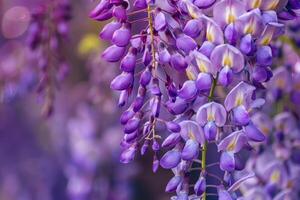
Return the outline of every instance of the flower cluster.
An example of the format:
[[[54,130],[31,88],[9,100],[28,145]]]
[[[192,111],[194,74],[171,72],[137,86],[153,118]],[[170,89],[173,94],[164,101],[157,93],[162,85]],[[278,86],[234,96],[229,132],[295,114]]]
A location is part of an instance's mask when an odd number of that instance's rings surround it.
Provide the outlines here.
[[[174,176],[166,186],[166,192],[176,192],[173,200],[204,199],[211,195],[217,195],[220,200],[240,199],[257,199],[257,191],[250,195],[238,192],[242,184],[261,175],[266,176],[262,180],[271,192],[277,195],[275,184],[285,181],[285,187],[289,187],[290,182],[281,178],[288,173],[280,170],[286,166],[281,162],[271,163],[268,169],[258,164],[259,157],[264,157],[262,163],[269,159],[273,159],[268,150],[254,151],[265,144],[269,139],[265,132],[270,129],[264,118],[257,112],[270,98],[276,101],[283,97],[283,91],[292,92],[290,73],[284,68],[274,69],[273,59],[279,55],[277,40],[284,32],[286,20],[291,20],[297,18],[298,1],[270,0],[183,0],[173,1],[157,0],[153,1],[139,0],[130,1],[120,0],[102,0],[90,14],[91,19],[102,21],[113,19],[101,30],[100,37],[112,43],[102,54],[102,58],[109,62],[119,62],[122,73],[111,82],[111,88],[120,92],[119,105],[128,107],[121,116],[120,122],[124,127],[124,136],[121,144],[123,151],[121,155],[121,162],[126,163],[132,161],[139,150],[144,154],[150,145],[154,153],[153,160],[153,172],[159,168],[172,169]],[[284,138],[287,134],[294,139],[300,136],[295,130],[296,122],[289,117],[290,113],[282,113],[275,117],[274,121],[279,138]],[[244,155],[247,151],[251,158],[247,162],[247,170],[236,179],[235,172],[245,169]],[[210,172],[208,168],[217,164],[222,172],[221,177]],[[157,132],[161,124],[171,133],[162,141],[163,135]],[[220,158],[218,163],[207,163],[209,154]],[[210,185],[207,180],[213,176],[219,182],[215,185]],[[299,95],[297,92],[292,94],[294,101],[298,101]],[[161,157],[161,146],[167,150]],[[196,181],[193,172],[199,170]],[[214,188],[215,192],[209,193],[208,188]],[[256,167],[264,169],[258,173]],[[251,187],[257,187],[256,182]],[[190,190],[191,185],[194,190]]]
[[[38,93],[41,93],[44,100],[44,103],[42,113],[46,116],[50,115],[53,110],[53,106],[55,91],[58,87],[58,83],[62,81],[69,71],[69,66],[65,58],[63,51],[64,48],[63,41],[66,40],[69,32],[68,23],[71,18],[71,7],[68,1],[64,0],[65,1],[50,1],[45,3],[45,5],[38,8],[32,13],[32,21],[29,27],[27,41],[32,53],[33,60],[35,60],[39,73],[40,81],[37,89]]]

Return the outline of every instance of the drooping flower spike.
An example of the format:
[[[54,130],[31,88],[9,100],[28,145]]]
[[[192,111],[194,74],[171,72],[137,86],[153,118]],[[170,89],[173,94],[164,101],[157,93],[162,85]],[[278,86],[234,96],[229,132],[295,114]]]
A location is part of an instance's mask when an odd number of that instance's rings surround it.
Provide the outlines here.
[[[286,95],[292,93],[296,100],[297,94],[292,88],[297,88],[297,81],[283,74],[289,74],[285,67],[274,70],[278,61],[275,55],[280,55],[283,45],[278,38],[283,34],[286,27],[286,19],[295,19],[295,10],[300,8],[295,1],[280,0],[276,1],[245,0],[169,1],[158,0],[154,1],[136,0],[132,2],[123,0],[115,1],[102,0],[91,14],[91,19],[100,20],[114,19],[101,31],[100,37],[112,43],[103,53],[103,58],[110,62],[120,62],[121,74],[112,81],[111,87],[120,92],[120,106],[128,107],[121,117],[121,122],[124,127],[123,150],[123,162],[131,161],[140,147],[143,155],[152,143],[153,165],[154,172],[158,169],[158,164],[165,169],[171,169],[174,174],[167,185],[166,192],[177,192],[173,199],[207,199],[209,195],[217,195],[220,200],[243,199],[265,198],[266,199],[279,198],[284,194],[276,190],[286,191],[283,182],[293,182],[291,177],[284,181],[282,175],[286,176],[286,167],[293,167],[287,160],[293,156],[293,162],[297,162],[290,149],[300,149],[295,141],[299,128],[295,123],[288,123],[286,119],[294,119],[295,109],[288,113],[292,115],[276,113],[271,115],[269,104],[282,104],[288,98],[271,98],[270,91],[284,90]],[[286,160],[284,167],[278,162],[268,168],[270,172],[261,174],[260,163],[255,159],[265,158],[270,164],[278,158]],[[219,184],[210,186],[210,167],[217,165],[223,177],[213,175]],[[218,164],[208,164],[208,156],[220,158]],[[249,150],[249,160],[241,159],[244,150]],[[252,176],[234,176],[239,171],[245,171]],[[271,152],[275,149],[273,156],[264,156],[266,151]],[[263,187],[258,187],[254,184],[248,184],[254,180]],[[286,136],[291,129],[295,129],[291,137]],[[208,193],[209,187],[215,188],[215,193]],[[294,107],[283,106],[280,112]],[[217,153],[210,148],[214,145],[218,147]],[[159,122],[168,132],[162,131]],[[197,177],[192,173],[199,170]],[[250,188],[244,191],[245,185]],[[190,187],[194,190],[190,195]],[[139,19],[141,15],[146,18]]]

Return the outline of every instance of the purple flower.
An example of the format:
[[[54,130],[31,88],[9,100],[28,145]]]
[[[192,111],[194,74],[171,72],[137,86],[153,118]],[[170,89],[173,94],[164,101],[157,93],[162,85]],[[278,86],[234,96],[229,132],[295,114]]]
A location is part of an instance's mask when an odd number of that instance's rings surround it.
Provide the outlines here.
[[[220,84],[226,86],[230,84],[232,80],[232,74],[234,73],[238,73],[243,70],[244,66],[244,58],[240,51],[236,48],[233,46],[227,44],[223,44],[218,46],[212,51],[211,57],[212,65],[220,71],[218,80]]]
[[[181,158],[181,154],[179,150],[175,149],[174,149],[172,150],[171,150],[164,154],[164,155],[160,160],[160,164],[163,168],[168,169],[170,169],[176,167],[180,162]]]
[[[204,132],[205,136],[208,141],[212,141],[216,139],[217,133],[218,132],[217,127],[223,127],[226,121],[227,115],[225,108],[221,105],[217,103],[213,102],[201,106],[197,113],[196,117],[196,121],[202,126],[204,127]]]
[[[260,107],[265,102],[261,99],[259,99],[253,100],[252,97],[255,87],[248,84],[244,82],[241,82],[231,90],[227,96],[224,103],[225,107],[227,111],[233,111],[233,116],[235,123],[239,124],[240,125],[247,125],[250,121],[250,117],[249,113],[250,109],[258,107]]]

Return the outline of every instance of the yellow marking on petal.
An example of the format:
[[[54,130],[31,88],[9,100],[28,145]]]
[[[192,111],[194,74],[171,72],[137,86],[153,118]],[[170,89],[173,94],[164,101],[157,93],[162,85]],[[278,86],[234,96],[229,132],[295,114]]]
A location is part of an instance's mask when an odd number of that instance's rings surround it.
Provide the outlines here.
[[[195,74],[190,71],[192,70],[186,69],[186,74],[189,80],[196,80],[196,76],[194,75]]]
[[[199,18],[199,15],[196,9],[190,5],[188,3],[187,8],[189,13],[192,18],[195,19]]]
[[[210,112],[207,117],[207,120],[210,121],[214,121],[215,119],[214,114],[211,112]]]
[[[262,44],[260,45],[269,45],[269,44],[271,41],[273,37],[273,31],[270,31],[270,32],[266,34],[263,38],[260,43]]]
[[[230,54],[229,51],[226,51],[223,57],[223,61],[222,62],[223,66],[225,66],[232,67],[233,65],[233,60],[231,52]]]
[[[196,60],[197,62],[198,67],[200,71],[205,73],[208,72],[208,69],[205,63],[201,60]]]
[[[230,142],[226,149],[229,151],[233,151],[235,149],[237,142],[237,138],[238,138],[236,134],[234,138],[231,142]]]
[[[252,4],[252,8],[259,8],[261,6],[262,0],[254,0]]]
[[[213,28],[211,24],[208,24],[207,29],[206,36],[208,41],[213,42],[214,42],[215,39],[213,31]]]
[[[271,182],[273,183],[277,183],[280,179],[280,171],[278,170],[274,170],[274,172],[272,172],[271,177]]]
[[[279,2],[279,0],[272,0],[270,4],[268,5],[267,10],[275,10]]]
[[[269,36],[265,36],[261,41],[261,45],[267,45],[271,42],[272,36],[271,37]]]
[[[239,92],[237,95],[235,103],[236,106],[239,106],[243,104],[244,100],[244,96],[242,92]]]
[[[232,23],[236,21],[236,17],[234,13],[234,9],[233,11],[232,7],[227,7],[226,10],[226,20],[227,24],[228,24]]]
[[[191,131],[189,131],[188,136],[189,138],[195,140],[195,136],[193,132]]]
[[[207,110],[207,120],[210,121],[214,121],[215,119],[215,111],[214,113],[211,107],[208,107]]]

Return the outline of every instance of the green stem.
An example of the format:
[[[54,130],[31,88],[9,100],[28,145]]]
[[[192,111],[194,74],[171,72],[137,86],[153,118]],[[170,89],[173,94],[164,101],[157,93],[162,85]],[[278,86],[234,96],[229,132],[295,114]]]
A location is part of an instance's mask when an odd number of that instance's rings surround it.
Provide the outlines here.
[[[207,163],[206,165],[207,155],[207,145],[208,145],[206,141],[205,142],[202,148],[202,159],[201,157],[202,161],[201,166],[202,170],[201,173],[205,172],[206,171]],[[209,93],[209,97],[208,98],[210,103],[213,99],[213,97],[216,86],[217,86],[218,75],[217,73],[217,77],[213,80],[213,83]],[[206,191],[205,191],[202,196],[202,200],[206,200]]]

